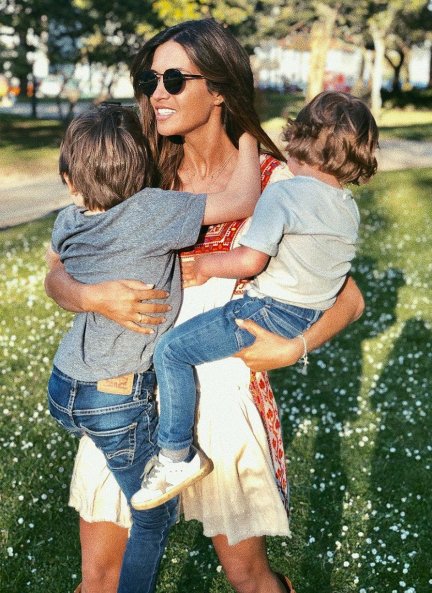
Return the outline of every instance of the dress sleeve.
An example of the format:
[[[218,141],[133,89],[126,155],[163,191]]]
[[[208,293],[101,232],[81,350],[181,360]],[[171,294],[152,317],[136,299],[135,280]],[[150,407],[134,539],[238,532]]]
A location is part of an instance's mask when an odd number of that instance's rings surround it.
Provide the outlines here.
[[[273,170],[268,181],[268,185],[281,181],[291,179],[294,177],[293,173],[289,169],[287,164],[279,161],[277,166]]]

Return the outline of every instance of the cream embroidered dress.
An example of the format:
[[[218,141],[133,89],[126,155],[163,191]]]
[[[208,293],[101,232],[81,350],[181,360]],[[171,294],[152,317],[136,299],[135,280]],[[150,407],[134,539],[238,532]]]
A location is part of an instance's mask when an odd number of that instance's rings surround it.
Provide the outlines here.
[[[230,546],[250,537],[265,535],[289,535],[287,483],[285,469],[285,459],[277,409],[266,373],[251,373],[242,361],[232,358],[201,365],[197,369],[200,389],[196,428],[196,435],[200,446],[214,462],[214,472],[183,493],[181,503],[186,520],[196,519],[203,523],[204,535],[226,534]],[[77,510],[85,521],[110,521],[126,527],[130,525],[128,506],[115,480],[106,465],[102,454],[88,437],[83,437],[80,442],[72,479],[69,504]],[[178,324],[198,314],[223,304],[241,292],[242,284],[230,279],[213,278],[204,285],[185,289]],[[244,220],[205,227],[196,247],[181,256],[227,250],[235,246],[239,235],[245,228]],[[291,177],[288,167],[268,155],[261,158],[262,188],[269,183]]]

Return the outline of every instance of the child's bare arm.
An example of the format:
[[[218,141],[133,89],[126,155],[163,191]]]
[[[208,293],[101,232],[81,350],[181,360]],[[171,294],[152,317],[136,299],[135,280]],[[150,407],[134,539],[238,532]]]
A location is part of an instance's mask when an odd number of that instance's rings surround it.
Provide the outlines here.
[[[248,133],[243,133],[239,140],[239,152],[236,167],[224,192],[208,193],[203,224],[213,224],[241,219],[251,216],[261,192],[261,178],[258,148],[256,139]]]
[[[248,278],[254,276],[263,270],[269,259],[268,255],[264,253],[248,247],[242,246],[225,253],[217,253],[200,256],[195,261],[194,267],[197,283],[201,284],[206,281],[211,277],[230,278]]]

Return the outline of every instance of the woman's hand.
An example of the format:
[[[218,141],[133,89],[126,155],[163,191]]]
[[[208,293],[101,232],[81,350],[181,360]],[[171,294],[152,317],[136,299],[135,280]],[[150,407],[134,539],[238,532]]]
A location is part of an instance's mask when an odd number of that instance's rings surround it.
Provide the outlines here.
[[[256,337],[255,342],[250,346],[242,350],[233,356],[243,359],[241,360],[253,371],[267,371],[291,365],[297,363],[304,353],[304,347],[303,342],[300,338],[287,339],[272,333],[266,330],[251,320],[236,320],[238,326],[247,331]]]
[[[197,263],[198,259],[193,256],[189,257],[181,257],[181,264],[182,286],[183,289],[193,286],[203,285],[209,278],[209,277],[202,275],[197,269]]]
[[[93,303],[92,310],[114,321],[127,329],[144,334],[155,333],[151,327],[142,327],[146,325],[159,325],[165,321],[165,317],[153,315],[163,313],[171,309],[170,305],[160,303],[146,302],[156,300],[164,299],[169,295],[166,291],[154,289],[152,285],[147,285],[142,282],[134,280],[122,280],[120,281],[109,281],[90,286],[93,292]]]
[[[302,339],[296,338],[290,339],[281,337],[262,328],[251,320],[237,320],[238,325],[256,337],[255,341],[251,346],[240,351],[236,356],[242,359],[249,368],[254,371],[270,370],[295,364],[304,354],[304,344]],[[320,319],[307,329],[303,334],[306,341],[308,353],[315,350],[331,339],[362,315],[365,305],[362,294],[352,277],[348,277],[340,291],[333,306],[324,312]]]
[[[131,280],[108,281],[97,284],[83,284],[74,279],[66,272],[62,263],[58,260],[47,275],[45,281],[45,287],[47,295],[63,308],[73,312],[93,312],[98,313],[118,323],[128,329],[144,334],[153,333],[153,329],[142,325],[157,325],[165,322],[165,317],[153,315],[164,313],[171,309],[170,305],[162,303],[154,303],[149,301],[166,299],[168,295],[167,291],[153,289],[153,285],[149,285],[139,281]]]

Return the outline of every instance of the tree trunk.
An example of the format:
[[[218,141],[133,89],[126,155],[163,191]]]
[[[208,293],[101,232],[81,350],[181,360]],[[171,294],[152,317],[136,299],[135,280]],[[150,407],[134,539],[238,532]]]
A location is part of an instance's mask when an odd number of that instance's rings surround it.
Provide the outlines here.
[[[28,84],[27,74],[23,75],[19,77],[19,96],[25,99],[27,98]]]
[[[359,73],[357,78],[350,92],[355,96],[362,98],[368,101],[370,93],[370,88],[369,84],[371,67],[370,51],[365,48],[360,46],[361,48],[361,64]]]
[[[371,32],[373,40],[375,53],[374,54],[374,60],[372,72],[371,108],[372,113],[377,119],[380,117],[382,106],[381,90],[383,82],[383,76],[385,53],[385,31],[383,31],[374,26],[371,26]]]
[[[431,43],[430,50],[430,56],[429,73],[429,77],[428,88],[432,88],[432,45]]]
[[[32,82],[33,86],[32,90],[31,103],[32,117],[33,119],[37,119],[37,107],[38,103],[37,96],[37,91],[38,83],[36,78],[33,73],[32,76]]]
[[[385,57],[388,63],[392,67],[393,71],[392,86],[392,91],[395,92],[400,91],[402,87],[401,80],[401,75],[402,69],[405,63],[405,59],[406,55],[405,50],[399,47],[394,51],[398,54],[399,60],[396,64],[390,56],[386,54]]]
[[[327,55],[330,45],[337,17],[338,9],[329,7],[320,1],[317,7],[317,11],[319,16],[318,20],[312,25],[310,37],[310,62],[306,97],[307,103],[324,89],[324,78]]]

